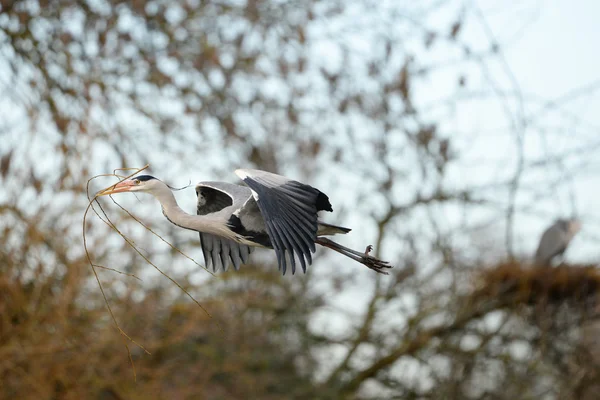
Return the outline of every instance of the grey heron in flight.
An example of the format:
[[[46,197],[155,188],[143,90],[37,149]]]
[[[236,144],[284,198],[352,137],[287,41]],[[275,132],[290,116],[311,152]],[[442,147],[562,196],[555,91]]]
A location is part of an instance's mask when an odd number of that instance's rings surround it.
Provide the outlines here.
[[[127,192],[145,192],[154,196],[161,203],[163,215],[172,223],[182,228],[199,232],[201,245],[206,265],[212,264],[213,270],[222,269],[226,270],[231,262],[236,269],[247,262],[253,247],[272,248],[276,253],[279,269],[285,274],[287,268],[286,253],[294,275],[296,268],[296,256],[304,272],[312,262],[311,253],[315,253],[315,243],[334,250],[380,273],[386,274],[385,269],[391,268],[389,263],[368,255],[373,247],[368,245],[365,252],[355,251],[323,237],[328,235],[349,233],[350,229],[329,224],[318,220],[318,211],[332,211],[328,196],[311,186],[265,171],[246,169],[239,169],[234,172],[242,179],[246,186],[221,182],[201,182],[196,185],[197,203],[197,215],[190,215],[179,207],[170,187],[159,179],[148,175],[132,177],[98,193],[98,196]]]
[[[545,230],[541,237],[535,256],[535,262],[539,265],[549,265],[554,258],[560,255],[563,255],[573,237],[581,228],[581,223],[575,219],[559,219]]]

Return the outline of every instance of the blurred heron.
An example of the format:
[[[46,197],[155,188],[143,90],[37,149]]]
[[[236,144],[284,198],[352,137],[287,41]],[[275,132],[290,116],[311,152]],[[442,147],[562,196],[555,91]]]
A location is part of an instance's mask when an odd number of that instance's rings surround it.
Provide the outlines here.
[[[546,229],[542,235],[535,255],[536,264],[541,265],[550,265],[551,262],[555,257],[563,255],[573,237],[581,228],[581,223],[575,219],[558,219],[556,222]]]
[[[326,223],[318,220],[318,211],[333,211],[327,196],[316,188],[272,173],[258,170],[238,169],[236,173],[247,186],[220,182],[201,182],[196,185],[197,205],[197,215],[190,215],[179,207],[170,187],[155,177],[144,175],[122,181],[98,194],[100,196],[126,192],[145,192],[154,196],[161,203],[163,215],[174,225],[200,233],[200,242],[206,264],[216,270],[220,267],[226,271],[231,262],[236,270],[247,261],[253,247],[272,248],[276,253],[279,269],[285,274],[287,267],[286,255],[294,275],[296,268],[296,256],[303,270],[312,263],[311,253],[315,253],[315,243],[334,250],[380,273],[386,274],[385,269],[391,267],[389,263],[368,255],[373,246],[368,246],[364,252],[354,251],[322,236],[348,233],[351,229]]]

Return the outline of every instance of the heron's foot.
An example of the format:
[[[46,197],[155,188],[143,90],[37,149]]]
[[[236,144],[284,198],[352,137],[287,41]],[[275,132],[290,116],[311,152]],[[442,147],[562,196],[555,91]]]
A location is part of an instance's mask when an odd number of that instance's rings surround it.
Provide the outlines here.
[[[384,270],[392,268],[388,261],[383,261],[368,254],[374,249],[372,245],[367,246],[364,253],[343,246],[325,237],[317,237],[315,242],[323,246],[334,250],[364,265],[378,273],[385,274],[389,274]]]
[[[381,260],[368,254],[373,250],[373,245],[367,245],[364,255],[359,262],[378,273],[388,275],[388,272],[385,271],[385,269],[389,269],[393,267],[386,261]]]

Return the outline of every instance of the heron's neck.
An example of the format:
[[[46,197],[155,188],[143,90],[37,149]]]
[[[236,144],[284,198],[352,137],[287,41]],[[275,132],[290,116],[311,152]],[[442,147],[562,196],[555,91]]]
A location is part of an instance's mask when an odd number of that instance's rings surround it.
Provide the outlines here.
[[[189,225],[191,215],[180,208],[171,190],[166,187],[162,187],[150,192],[161,204],[163,213],[168,220],[174,224],[184,228],[193,229]]]
[[[182,228],[209,233],[222,234],[220,231],[216,232],[214,227],[216,226],[214,217],[189,214],[179,207],[174,195],[170,189],[166,186],[152,192],[152,194],[161,203],[163,215],[172,223]]]

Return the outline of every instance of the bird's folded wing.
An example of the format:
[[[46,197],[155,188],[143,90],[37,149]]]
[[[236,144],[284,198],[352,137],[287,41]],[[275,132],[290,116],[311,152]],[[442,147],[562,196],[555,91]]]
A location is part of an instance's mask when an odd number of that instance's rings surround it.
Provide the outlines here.
[[[265,221],[267,232],[277,256],[279,268],[286,274],[286,251],[288,254],[293,274],[295,271],[295,252],[304,272],[306,271],[306,260],[310,266],[312,262],[311,252],[314,253],[318,227],[317,212],[322,209],[332,209],[326,196],[317,189],[272,173],[255,170],[236,170],[236,174],[249,186]]]
[[[200,233],[200,240],[206,266],[212,266],[214,272],[221,268],[226,271],[231,262],[236,270],[239,270],[241,264],[247,264],[249,255],[252,251],[251,247],[236,242],[225,238],[206,233]]]
[[[565,233],[559,226],[553,225],[544,232],[541,239],[536,252],[536,262],[540,264],[549,264],[554,257],[564,252],[566,249],[568,242],[565,237]]]

